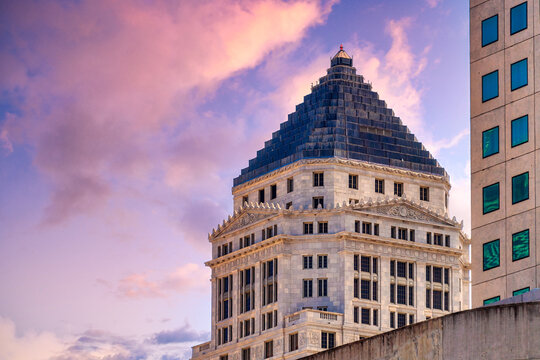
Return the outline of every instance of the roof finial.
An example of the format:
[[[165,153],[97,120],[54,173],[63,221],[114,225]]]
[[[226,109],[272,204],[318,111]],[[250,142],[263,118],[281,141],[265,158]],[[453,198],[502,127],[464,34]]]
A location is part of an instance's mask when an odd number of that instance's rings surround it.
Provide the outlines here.
[[[341,43],[340,48],[340,50],[343,50],[343,45]]]

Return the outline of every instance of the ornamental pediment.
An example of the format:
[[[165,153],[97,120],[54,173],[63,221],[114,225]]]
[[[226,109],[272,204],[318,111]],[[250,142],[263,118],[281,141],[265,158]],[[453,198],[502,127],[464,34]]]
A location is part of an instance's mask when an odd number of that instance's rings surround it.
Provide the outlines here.
[[[414,204],[411,204],[407,202],[402,203],[379,205],[362,205],[355,207],[355,210],[380,215],[395,217],[413,221],[417,221],[446,226],[458,226],[458,223],[454,220]]]
[[[233,217],[229,217],[229,220],[224,221],[223,225],[218,226],[217,230],[214,230],[210,236],[210,239],[225,235],[233,232],[237,230],[251,225],[264,220],[272,217],[276,215],[277,210],[272,211],[270,209],[263,211],[253,211],[245,210],[241,213],[236,213]]]

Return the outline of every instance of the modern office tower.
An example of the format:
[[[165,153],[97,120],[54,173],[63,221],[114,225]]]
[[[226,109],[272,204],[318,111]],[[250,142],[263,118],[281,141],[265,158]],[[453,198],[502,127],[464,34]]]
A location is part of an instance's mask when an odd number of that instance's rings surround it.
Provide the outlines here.
[[[538,121],[540,112],[540,76],[536,73],[540,59],[540,30],[539,15],[540,5],[538,1],[510,0],[470,0],[470,64],[471,98],[471,155],[472,209],[472,306],[477,307],[522,293],[540,286],[540,249],[538,245],[538,222],[540,218],[539,205],[535,195],[538,164],[540,157],[538,140],[540,128]]]
[[[235,211],[208,236],[212,246],[212,259],[205,264],[212,269],[211,282],[212,294],[211,341],[193,347],[193,359],[295,359],[388,330],[469,307],[468,254],[469,239],[461,232],[462,225],[447,216],[449,179],[445,171],[386,104],[356,70],[349,55],[341,49],[331,60],[331,66],[304,100],[272,136],[236,179],[232,190]]]

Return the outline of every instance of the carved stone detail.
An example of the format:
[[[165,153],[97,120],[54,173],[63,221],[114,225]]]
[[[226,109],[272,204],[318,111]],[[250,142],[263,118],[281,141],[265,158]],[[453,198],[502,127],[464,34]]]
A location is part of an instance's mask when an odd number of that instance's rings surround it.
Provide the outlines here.
[[[433,216],[425,214],[425,213],[404,205],[384,205],[382,206],[378,206],[365,208],[361,209],[362,211],[391,216],[404,218],[413,220],[439,224],[451,225]]]
[[[318,333],[314,332],[309,332],[309,343],[310,345],[319,346],[320,344]]]
[[[272,213],[271,214],[257,213],[246,213],[239,218],[235,220],[227,227],[221,232],[218,234],[221,235],[226,234],[247,226],[270,217],[276,215]]]

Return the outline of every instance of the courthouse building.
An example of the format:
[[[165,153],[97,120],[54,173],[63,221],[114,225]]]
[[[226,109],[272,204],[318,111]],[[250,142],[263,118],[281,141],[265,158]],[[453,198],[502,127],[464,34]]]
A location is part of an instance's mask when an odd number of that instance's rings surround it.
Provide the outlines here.
[[[331,66],[300,104],[234,181],[233,190],[234,212],[208,236],[212,246],[212,259],[205,264],[211,268],[212,309],[210,341],[193,347],[193,359],[237,360],[258,359],[294,359],[420,321],[469,308],[468,247],[470,241],[461,230],[463,225],[448,217],[449,176],[439,164],[356,70],[351,57],[342,49],[331,59]]]
[[[540,286],[540,253],[539,240],[540,198],[536,197],[536,185],[539,178],[540,162],[540,128],[540,74],[540,1],[508,0],[470,0],[471,130],[472,232],[472,306],[477,307],[527,292]]]

